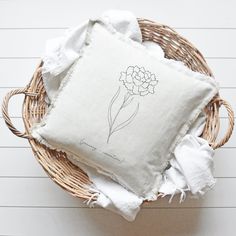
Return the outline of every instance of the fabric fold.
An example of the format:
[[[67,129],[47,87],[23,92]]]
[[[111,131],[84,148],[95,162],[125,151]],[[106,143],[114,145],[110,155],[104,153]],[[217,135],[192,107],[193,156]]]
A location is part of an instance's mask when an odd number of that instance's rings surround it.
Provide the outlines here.
[[[215,183],[215,179],[213,177],[213,158],[214,151],[209,145],[207,141],[199,137],[195,137],[192,135],[186,135],[182,140],[180,144],[176,147],[175,152],[175,157],[178,164],[189,188],[192,194],[196,194],[201,193],[206,190],[213,187]]]
[[[119,214],[129,221],[133,221],[140,209],[140,205],[142,204],[143,200],[131,192],[127,190],[117,183],[108,177],[98,173],[95,169],[84,164],[80,162],[71,156],[68,156],[69,160],[74,164],[80,167],[84,171],[88,174],[89,178],[93,181],[95,192],[98,191],[97,200],[95,201],[88,201],[87,204],[91,207],[98,205]]]

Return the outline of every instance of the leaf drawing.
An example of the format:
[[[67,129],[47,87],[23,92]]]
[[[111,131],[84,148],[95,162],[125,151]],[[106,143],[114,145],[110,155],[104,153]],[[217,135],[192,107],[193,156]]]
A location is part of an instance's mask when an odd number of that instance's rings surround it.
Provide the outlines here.
[[[111,127],[112,119],[111,111],[112,107],[113,104],[119,95],[120,91],[120,86],[117,91],[113,97],[108,108],[108,117],[109,127]]]
[[[128,118],[129,119],[125,121],[120,124],[114,128],[114,129],[112,133],[116,132],[121,129],[128,125],[130,123],[131,123],[134,118],[138,112],[139,108],[139,103],[138,103],[134,113]]]

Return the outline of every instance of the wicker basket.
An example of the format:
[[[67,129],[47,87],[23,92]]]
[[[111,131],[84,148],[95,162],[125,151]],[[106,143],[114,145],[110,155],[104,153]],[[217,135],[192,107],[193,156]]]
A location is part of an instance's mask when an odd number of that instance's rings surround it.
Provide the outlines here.
[[[36,122],[39,122],[43,117],[47,109],[47,105],[45,102],[46,93],[44,87],[41,74],[41,67],[43,63],[42,61],[37,68],[30,82],[25,88],[13,90],[6,95],[3,101],[2,108],[3,117],[8,127],[16,136],[28,139],[34,154],[38,161],[52,180],[72,195],[87,200],[95,200],[97,196],[93,194],[88,187],[91,183],[87,175],[82,170],[71,163],[66,157],[65,153],[52,150],[39,143],[29,135],[29,128]],[[147,20],[143,19],[138,19],[139,25],[142,32],[143,41],[153,41],[159,44],[164,51],[166,57],[181,61],[187,66],[193,70],[212,76],[213,75],[201,53],[189,42],[172,29],[170,27]],[[220,98],[219,94],[212,99],[212,101],[206,106],[205,110],[207,118],[202,137],[208,141],[211,146],[215,149],[225,144],[231,136],[234,124],[234,115],[231,107],[227,102]],[[24,94],[25,96],[22,109],[22,113],[26,131],[23,133],[17,130],[12,123],[8,113],[8,103],[10,98],[17,94]],[[219,109],[221,105],[224,105],[228,113],[229,126],[223,139],[218,142],[216,141],[220,126]]]

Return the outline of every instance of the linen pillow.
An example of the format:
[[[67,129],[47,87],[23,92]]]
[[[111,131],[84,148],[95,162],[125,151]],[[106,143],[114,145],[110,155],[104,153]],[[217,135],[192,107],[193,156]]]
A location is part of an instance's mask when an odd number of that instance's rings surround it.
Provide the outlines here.
[[[174,148],[186,133],[201,111],[218,91],[217,85],[213,78],[194,72],[183,66],[176,67],[171,60],[157,58],[142,45],[113,30],[109,25],[104,25],[97,22],[89,27],[86,39],[86,43],[82,50],[80,58],[72,65],[67,75],[63,80],[56,96],[54,97],[47,113],[41,122],[32,127],[32,136],[42,143],[52,148],[64,151],[75,156],[80,161],[95,168],[100,172],[110,177],[143,199],[155,200],[161,183],[162,173],[167,166]]]

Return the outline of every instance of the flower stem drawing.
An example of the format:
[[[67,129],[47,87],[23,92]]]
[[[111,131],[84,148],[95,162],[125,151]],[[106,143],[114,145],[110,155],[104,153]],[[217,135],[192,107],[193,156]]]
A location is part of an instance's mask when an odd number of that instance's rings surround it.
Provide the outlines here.
[[[126,94],[121,105],[115,115],[113,119],[112,117],[111,110],[113,104],[118,97],[120,93],[120,86],[112,99],[109,106],[108,111],[108,112],[109,132],[107,140],[107,144],[108,143],[111,136],[114,132],[116,132],[121,129],[128,125],[128,124],[132,122],[138,111],[139,107],[139,102],[133,114],[126,120],[118,125],[114,127],[116,120],[119,114],[122,110],[124,108],[132,102],[133,98],[128,91]]]
[[[144,69],[144,67],[133,66],[129,66],[126,71],[121,73],[119,80],[123,82],[123,84],[127,90],[127,91],[119,108],[114,115],[114,118],[112,115],[112,109],[113,105],[118,98],[120,94],[120,86],[112,98],[108,107],[108,118],[109,130],[107,140],[108,144],[112,134],[122,129],[130,124],[134,119],[138,112],[139,108],[139,101],[137,104],[136,108],[127,119],[119,124],[117,124],[117,118],[124,108],[133,102],[135,95],[144,96],[148,95],[149,93],[154,94],[154,87],[157,85],[158,81],[155,75],[148,71]]]

